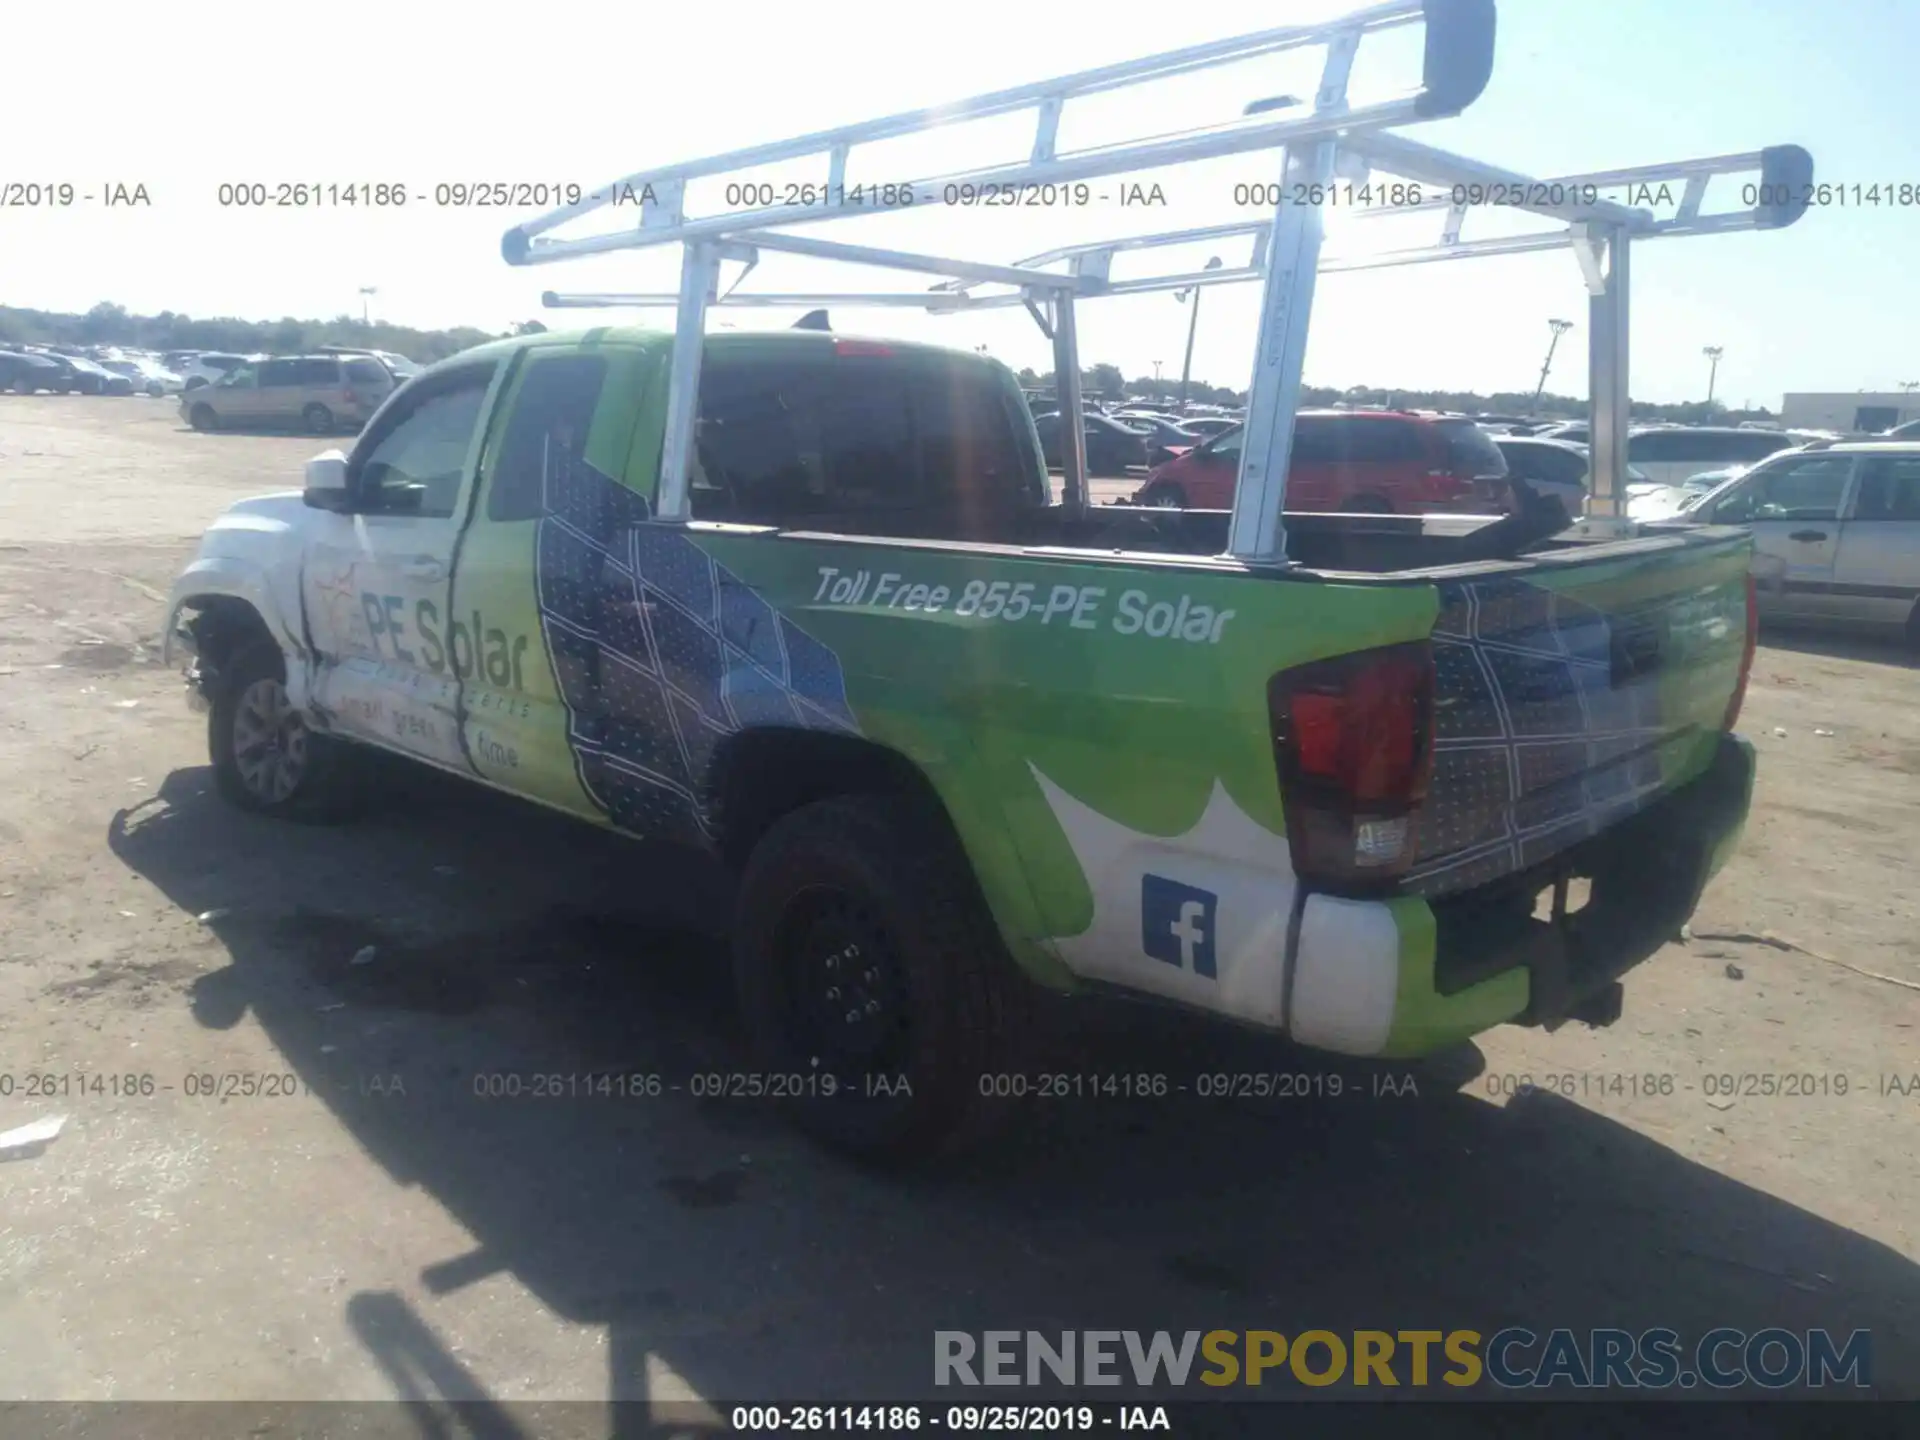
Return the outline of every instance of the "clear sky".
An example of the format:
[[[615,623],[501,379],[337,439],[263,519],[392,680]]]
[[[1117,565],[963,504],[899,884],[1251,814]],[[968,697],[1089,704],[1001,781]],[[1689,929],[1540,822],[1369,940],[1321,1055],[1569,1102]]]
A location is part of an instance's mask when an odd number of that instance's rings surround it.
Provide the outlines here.
[[[393,0],[371,12],[199,1],[188,8],[95,0],[85,5],[20,5],[7,19],[9,103],[0,182],[72,181],[84,194],[143,183],[148,208],[0,209],[0,304],[78,311],[108,299],[135,311],[271,318],[357,312],[366,285],[378,317],[425,327],[586,320],[540,310],[542,289],[672,289],[676,247],[521,270],[498,258],[499,232],[529,212],[435,207],[440,182],[600,182],[639,169],[1325,14],[1326,0],[1063,6],[979,0],[958,8],[845,0],[671,6],[555,1],[509,7]],[[1503,0],[1494,79],[1466,115],[1408,130],[1416,138],[1538,176],[1799,144],[1813,151],[1817,179],[1883,189],[1881,204],[1816,207],[1791,231],[1657,242],[1635,252],[1632,394],[1656,402],[1702,397],[1708,344],[1723,346],[1718,398],[1777,406],[1784,390],[1890,389],[1920,377],[1920,82],[1920,2],[1905,0]],[[1585,393],[1586,297],[1570,254],[1555,253],[1322,277],[1306,377],[1320,384],[1525,390],[1537,375],[1551,315],[1578,322],[1556,357],[1550,390]],[[929,213],[815,228],[820,235],[1005,261],[1076,240],[1259,217],[1234,203],[1233,185],[1274,178],[1270,153],[1158,175],[1167,208]],[[1173,130],[1235,114],[1249,98],[1311,91],[1313,71],[1276,57],[1068,114],[1062,147]],[[1178,375],[1188,311],[1167,294],[1082,305],[1082,360]],[[1022,311],[945,318],[874,310],[835,314],[835,327],[985,346],[1012,365],[1050,369],[1050,348]],[[1026,120],[888,148],[849,180],[910,178],[1026,153]],[[1208,291],[1199,327],[1194,376],[1242,387],[1250,368],[1258,286]],[[413,197],[405,207],[265,211],[221,206],[223,182],[403,183]],[[1370,41],[1355,75],[1356,98],[1414,75],[1418,28]],[[770,258],[750,286],[883,288],[901,278]],[[792,323],[793,312],[727,311],[714,318],[744,328]]]

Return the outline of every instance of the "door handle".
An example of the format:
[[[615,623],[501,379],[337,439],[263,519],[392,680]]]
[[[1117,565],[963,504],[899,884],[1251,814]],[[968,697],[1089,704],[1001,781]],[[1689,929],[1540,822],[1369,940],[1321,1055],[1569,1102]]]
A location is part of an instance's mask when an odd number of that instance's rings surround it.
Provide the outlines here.
[[[1804,530],[1791,533],[1788,538],[1797,542],[1812,542],[1823,541],[1828,538],[1827,532],[1815,530]]]
[[[421,559],[406,563],[402,568],[402,574],[411,579],[433,582],[444,578],[446,571],[444,563],[436,559]]]

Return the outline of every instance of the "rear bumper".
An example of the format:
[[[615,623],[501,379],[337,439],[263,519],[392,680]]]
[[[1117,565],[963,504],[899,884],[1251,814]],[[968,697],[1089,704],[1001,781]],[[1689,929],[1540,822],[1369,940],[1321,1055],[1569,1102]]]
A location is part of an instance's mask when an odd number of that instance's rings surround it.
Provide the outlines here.
[[[1737,736],[1714,736],[1708,763],[1687,783],[1528,871],[1443,898],[1350,899],[1276,883],[1266,838],[1255,826],[1213,828],[1213,846],[1197,851],[1189,835],[1166,838],[1136,834],[1103,818],[1036,773],[1049,806],[1082,859],[1095,897],[1093,922],[1079,932],[1050,938],[1045,963],[1010,943],[1034,978],[1068,975],[1279,1031],[1306,1047],[1355,1056],[1409,1058],[1448,1049],[1505,1022],[1555,1028],[1570,1019],[1605,1025],[1619,1015],[1619,977],[1678,936],[1706,885],[1736,848],[1748,812],[1755,769],[1753,748]],[[1556,921],[1534,918],[1539,895],[1576,876],[1591,883],[1589,903]],[[1217,791],[1220,814],[1230,813],[1224,791]],[[1176,917],[1167,894],[1184,902]]]
[[[1755,771],[1754,748],[1739,736],[1720,736],[1708,766],[1694,779],[1645,809],[1531,871],[1498,884],[1436,901],[1389,901],[1399,929],[1400,955],[1392,1026],[1380,1053],[1407,1057],[1445,1048],[1502,1022],[1556,1029],[1570,1018],[1603,1025],[1619,1015],[1619,978],[1679,935],[1708,883],[1736,848],[1749,810]],[[1556,921],[1534,918],[1536,897],[1560,880],[1587,879],[1591,895],[1585,907]]]

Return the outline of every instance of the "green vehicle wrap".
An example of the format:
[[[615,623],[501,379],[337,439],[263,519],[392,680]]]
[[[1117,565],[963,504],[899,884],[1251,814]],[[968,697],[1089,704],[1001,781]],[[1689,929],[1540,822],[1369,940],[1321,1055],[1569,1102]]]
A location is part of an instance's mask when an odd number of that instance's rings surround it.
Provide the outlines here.
[[[1008,951],[1034,979],[1060,989],[1095,980],[1159,995],[1345,1053],[1406,1057],[1446,1047],[1528,1010],[1529,977],[1517,968],[1444,996],[1436,985],[1436,900],[1534,863],[1693,780],[1712,760],[1743,655],[1747,549],[1729,541],[1448,578],[1254,574],[1223,561],[775,532],[765,527],[652,522],[671,337],[623,329],[490,346],[504,364],[463,494],[464,515],[443,626],[429,613],[406,653],[444,652],[445,685],[422,700],[459,738],[440,763],[605,826],[698,843],[712,840],[712,774],[731,737],[768,725],[859,737],[912,761],[945,804]],[[1297,664],[1428,639],[1435,645],[1439,709],[1434,799],[1405,895],[1371,902],[1304,893],[1291,861],[1268,707],[1269,678]],[[547,478],[534,506],[488,493],[515,445],[520,397],[584,357],[604,364],[579,464]],[[391,666],[402,603],[345,644]],[[1643,636],[1664,658],[1646,677],[1620,676],[1620,636]],[[938,350],[942,365],[980,364],[1019,399],[1004,366]],[[770,341],[718,336],[707,353]]]

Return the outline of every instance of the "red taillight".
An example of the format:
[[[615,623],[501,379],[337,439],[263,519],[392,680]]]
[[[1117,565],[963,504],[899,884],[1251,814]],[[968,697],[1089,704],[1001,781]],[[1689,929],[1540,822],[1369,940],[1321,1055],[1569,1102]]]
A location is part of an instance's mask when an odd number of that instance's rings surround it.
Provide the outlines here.
[[[1735,687],[1726,712],[1723,728],[1729,732],[1733,730],[1742,709],[1757,648],[1758,621],[1756,587],[1754,578],[1749,571],[1745,581],[1746,622],[1744,646]]]
[[[841,339],[835,342],[835,354],[846,356],[891,356],[894,352],[891,346],[877,342]]]
[[[1430,646],[1423,642],[1363,652],[1282,672],[1270,681],[1269,700],[1277,764],[1297,872],[1328,886],[1345,887],[1393,877],[1410,865],[1415,849],[1415,812],[1426,795],[1431,774],[1434,673]]]

